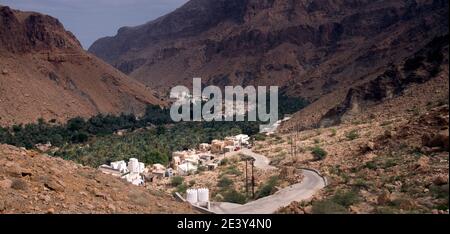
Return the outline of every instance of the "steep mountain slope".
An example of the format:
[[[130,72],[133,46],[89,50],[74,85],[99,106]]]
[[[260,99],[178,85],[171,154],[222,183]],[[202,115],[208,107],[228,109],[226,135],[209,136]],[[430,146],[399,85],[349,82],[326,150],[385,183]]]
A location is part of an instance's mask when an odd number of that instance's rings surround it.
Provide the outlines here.
[[[286,132],[291,131],[297,131],[314,127],[325,127],[351,121],[365,121],[376,116],[380,115],[387,119],[405,112],[420,108],[425,108],[427,104],[439,102],[448,98],[449,92],[448,84],[449,80],[448,74],[449,68],[448,64],[449,54],[448,34],[444,36],[437,37],[417,52],[399,63],[392,63],[383,71],[373,79],[357,82],[353,85],[339,89],[324,96],[304,109],[295,114],[291,120],[282,126],[282,130]]]
[[[71,214],[88,213],[194,213],[187,204],[175,201],[172,197],[132,185],[118,178],[104,174],[98,170],[76,164],[72,162],[48,156],[6,145],[0,145],[0,213],[67,213]]]
[[[401,61],[437,36],[448,32],[448,1],[436,0],[410,0],[398,1],[376,0],[293,1],[289,0],[221,0],[217,1],[199,0],[191,0],[176,11],[141,26],[121,28],[116,36],[100,39],[91,46],[90,51],[127,74],[155,88],[166,90],[173,85],[189,84],[193,77],[202,77],[206,83],[220,85],[236,84],[251,85],[278,85],[284,87],[289,95],[305,97],[312,101],[337,89],[351,85],[360,80],[374,79],[388,64]],[[340,92],[345,96],[346,90]]]
[[[16,11],[6,7],[0,6],[0,125],[6,125],[31,122],[41,117],[48,120],[53,119],[63,121],[76,116],[81,116],[85,117],[100,113],[113,113],[128,112],[141,113],[147,104],[158,104],[159,100],[154,97],[150,89],[123,74],[94,56],[85,52],[72,34],[64,29],[63,25],[55,18],[37,13]]]

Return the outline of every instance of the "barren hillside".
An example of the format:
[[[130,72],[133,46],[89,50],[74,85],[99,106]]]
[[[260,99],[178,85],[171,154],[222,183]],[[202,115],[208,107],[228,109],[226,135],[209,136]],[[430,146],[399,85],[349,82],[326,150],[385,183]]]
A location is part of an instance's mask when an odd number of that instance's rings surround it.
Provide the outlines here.
[[[174,85],[191,83],[193,77],[202,77],[206,83],[222,86],[232,84],[255,85],[278,85],[286,89],[289,95],[304,97],[314,101],[326,94],[339,89],[348,87],[358,81],[373,79],[391,63],[402,61],[437,36],[448,32],[448,1],[434,0],[407,1],[365,0],[312,1],[264,0],[223,0],[217,1],[193,0],[171,13],[141,26],[121,28],[116,36],[103,38],[94,43],[89,50],[125,73],[159,90],[166,90]],[[345,95],[346,89],[339,93]]]
[[[69,32],[65,30],[63,26],[57,19],[37,13],[16,11],[6,7],[0,6],[0,125],[7,125],[32,122],[42,117],[47,120],[53,119],[63,121],[76,116],[86,117],[100,113],[141,113],[147,104],[158,104],[159,100],[154,97],[150,89],[130,78],[94,56],[84,51],[75,37]]]
[[[71,162],[7,145],[0,145],[0,213],[92,213],[189,213],[193,212],[187,204],[175,201],[174,198],[165,194],[132,185],[118,178],[103,173],[95,169],[79,165]]]

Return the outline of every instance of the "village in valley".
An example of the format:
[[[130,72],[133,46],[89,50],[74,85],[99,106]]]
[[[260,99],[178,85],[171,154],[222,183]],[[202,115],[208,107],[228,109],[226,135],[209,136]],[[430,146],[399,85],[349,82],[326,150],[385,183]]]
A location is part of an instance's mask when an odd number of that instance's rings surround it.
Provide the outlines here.
[[[110,163],[110,165],[101,165],[99,168],[103,173],[122,178],[134,185],[139,186],[145,186],[162,189],[169,186],[173,177],[183,178],[187,181],[190,177],[194,177],[201,172],[212,172],[217,171],[218,167],[234,157],[239,156],[242,149],[246,149],[251,148],[250,137],[244,134],[227,137],[223,140],[214,140],[210,143],[203,143],[198,145],[197,149],[190,149],[182,151],[176,151],[172,153],[172,157],[170,165],[154,164],[150,165],[146,165],[135,158],[131,158],[127,164],[124,160]],[[190,180],[191,187],[194,184],[193,180]]]

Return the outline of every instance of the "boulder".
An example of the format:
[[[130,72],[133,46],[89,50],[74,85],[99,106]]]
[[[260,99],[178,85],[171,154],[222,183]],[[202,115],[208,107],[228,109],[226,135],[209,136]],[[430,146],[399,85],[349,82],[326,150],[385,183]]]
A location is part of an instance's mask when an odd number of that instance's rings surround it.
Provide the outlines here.
[[[441,176],[437,176],[433,181],[434,184],[439,186],[442,185],[448,184],[448,177],[447,177],[440,175]]]
[[[64,192],[65,188],[64,184],[62,182],[52,179],[50,179],[44,183],[44,186],[50,190],[58,192]]]
[[[306,206],[303,210],[304,214],[313,214],[313,208],[310,204],[309,206]]]
[[[448,128],[447,130],[443,130],[435,134],[426,133],[422,135],[422,145],[428,147],[434,148],[435,147],[439,147],[444,150],[447,151],[449,151],[449,133]]]
[[[371,151],[375,150],[376,147],[374,142],[369,141],[366,146],[367,146],[367,148]]]
[[[10,72],[6,69],[2,69],[1,72],[2,75],[8,75],[9,73]]]

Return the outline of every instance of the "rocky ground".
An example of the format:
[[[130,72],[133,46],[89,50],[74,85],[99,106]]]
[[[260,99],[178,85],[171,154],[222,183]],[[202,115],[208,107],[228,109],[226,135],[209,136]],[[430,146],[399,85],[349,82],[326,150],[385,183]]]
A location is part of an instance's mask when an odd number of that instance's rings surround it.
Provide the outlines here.
[[[448,213],[449,175],[449,134],[448,129],[449,111],[448,104],[436,103],[427,105],[419,110],[407,112],[388,119],[374,119],[363,121],[348,122],[333,127],[316,129],[289,134],[274,136],[256,144],[259,153],[270,156],[276,165],[285,165],[297,167],[310,167],[320,171],[329,179],[329,185],[311,200],[300,203],[294,203],[287,207],[280,210],[281,213]],[[296,155],[291,152],[292,147],[296,148]],[[319,155],[325,155],[320,159]]]
[[[157,192],[153,192],[141,187],[134,186],[120,179],[104,174],[97,170],[57,158],[52,158],[48,156],[6,145],[0,145],[0,213],[88,213],[193,213],[188,205],[175,201],[173,197]]]

